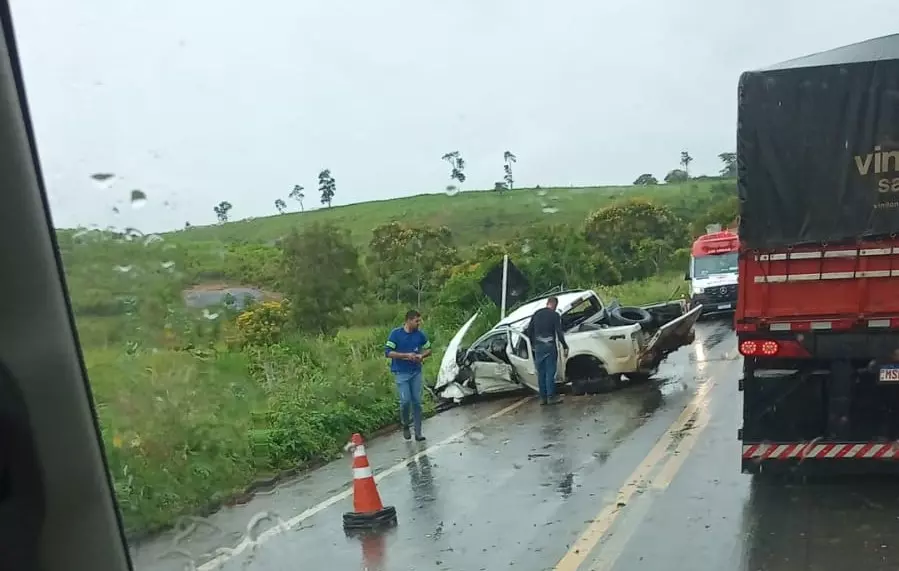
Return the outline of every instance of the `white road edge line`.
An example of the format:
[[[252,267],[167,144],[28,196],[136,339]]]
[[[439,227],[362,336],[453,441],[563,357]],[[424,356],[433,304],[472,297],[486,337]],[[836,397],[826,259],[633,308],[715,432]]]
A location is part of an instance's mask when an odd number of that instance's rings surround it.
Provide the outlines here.
[[[315,505],[295,516],[261,533],[255,541],[245,537],[239,544],[232,548],[222,551],[219,555],[197,567],[197,571],[213,571],[219,568],[251,547],[257,547],[297,526],[306,520],[345,499],[352,496],[353,488],[351,483],[346,489]],[[379,482],[384,478],[401,470],[409,463],[429,453],[446,446],[464,435],[474,427],[509,413],[518,408],[533,398],[529,396],[521,399],[502,409],[472,423],[441,441],[418,452],[411,456],[378,473],[374,477],[375,481]]]

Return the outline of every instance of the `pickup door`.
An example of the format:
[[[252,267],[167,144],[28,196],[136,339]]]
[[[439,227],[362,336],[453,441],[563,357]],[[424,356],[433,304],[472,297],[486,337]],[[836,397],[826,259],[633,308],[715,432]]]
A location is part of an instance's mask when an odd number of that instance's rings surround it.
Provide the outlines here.
[[[530,341],[521,331],[508,330],[508,342],[506,353],[516,372],[522,384],[539,393],[539,386],[532,348]],[[555,383],[565,382],[565,361],[561,350],[559,351]]]

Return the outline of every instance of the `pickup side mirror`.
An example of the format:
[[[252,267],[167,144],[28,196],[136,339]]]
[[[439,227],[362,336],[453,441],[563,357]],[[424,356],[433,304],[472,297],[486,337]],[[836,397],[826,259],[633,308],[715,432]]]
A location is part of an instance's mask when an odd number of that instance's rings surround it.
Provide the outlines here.
[[[691,277],[689,272],[690,271],[686,272],[684,277],[685,281],[691,281]]]

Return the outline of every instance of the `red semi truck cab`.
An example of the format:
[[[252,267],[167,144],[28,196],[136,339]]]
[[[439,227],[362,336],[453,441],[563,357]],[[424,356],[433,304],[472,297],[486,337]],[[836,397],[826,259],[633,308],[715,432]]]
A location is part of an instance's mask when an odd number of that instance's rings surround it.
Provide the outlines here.
[[[739,242],[737,234],[729,230],[722,230],[720,225],[709,225],[706,233],[695,240],[691,249],[690,264],[685,278],[690,281],[690,308],[701,304],[703,315],[734,311],[737,302],[738,282],[738,256]]]
[[[889,36],[797,59],[741,76],[738,111],[738,190],[740,197],[739,287],[735,322],[739,350],[744,359],[743,392],[742,471],[752,473],[787,468],[876,471],[899,468],[899,98],[899,36]]]

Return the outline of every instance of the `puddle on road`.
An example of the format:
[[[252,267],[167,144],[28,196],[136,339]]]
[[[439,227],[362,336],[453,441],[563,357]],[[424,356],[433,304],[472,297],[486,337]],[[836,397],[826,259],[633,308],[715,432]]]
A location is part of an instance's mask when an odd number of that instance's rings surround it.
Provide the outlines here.
[[[734,335],[732,329],[726,321],[710,321],[696,325],[696,339],[693,344],[681,348],[670,355],[660,366],[654,380],[663,397],[668,398],[688,391],[704,381],[708,374],[706,370],[710,363],[728,360],[732,358],[722,346],[732,342]],[[717,348],[714,354],[710,353]]]
[[[436,490],[432,459],[426,454],[407,462],[406,466],[409,474],[411,486],[414,498],[418,507],[422,507],[426,502],[434,502],[436,499]]]
[[[699,341],[704,349],[709,350],[720,344],[724,341],[734,336],[732,321],[728,321],[727,319],[733,320],[731,316],[730,318],[717,318],[713,320],[710,318],[706,323],[697,324],[696,328],[697,336],[697,341]]]
[[[361,560],[360,570],[364,571],[384,571],[386,562],[386,547],[388,538],[391,534],[396,533],[395,528],[365,532],[358,532],[346,535],[349,542],[358,544],[360,550]]]

